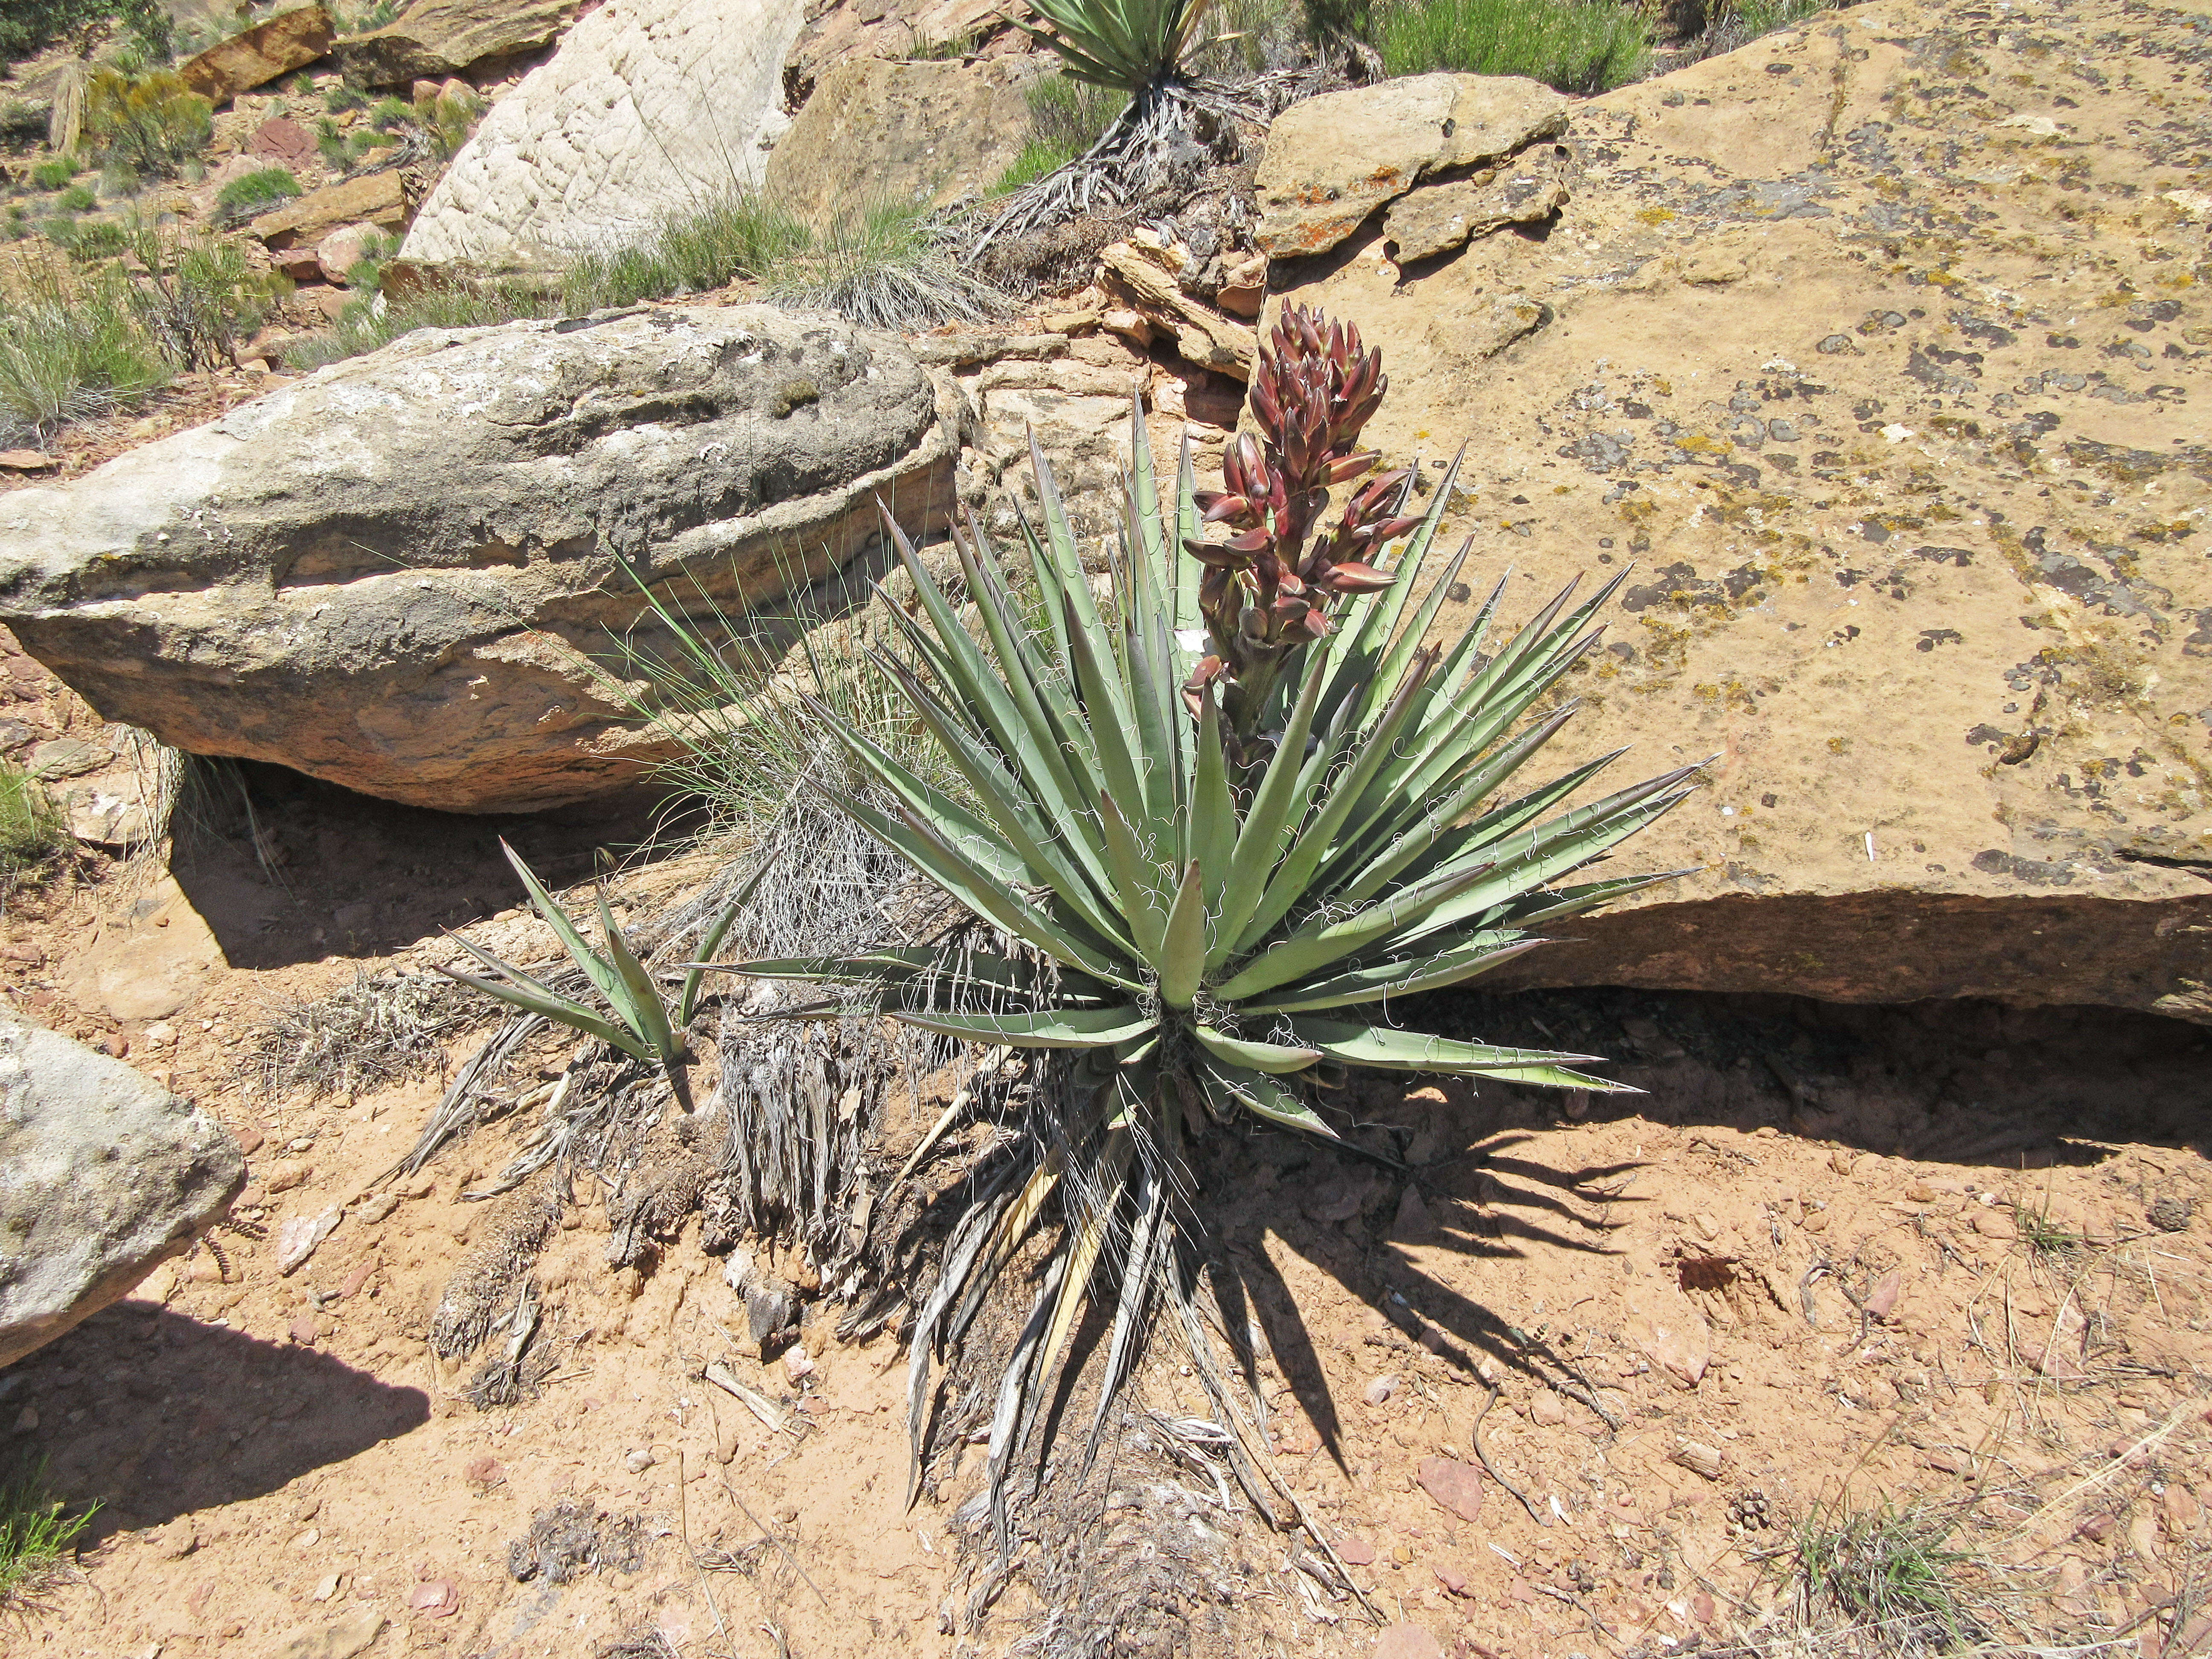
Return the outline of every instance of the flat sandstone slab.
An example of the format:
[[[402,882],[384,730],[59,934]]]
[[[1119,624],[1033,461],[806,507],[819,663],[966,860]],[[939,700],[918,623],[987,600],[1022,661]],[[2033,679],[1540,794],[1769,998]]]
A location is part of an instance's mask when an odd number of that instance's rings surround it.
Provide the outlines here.
[[[1429,480],[1462,442],[1470,447],[1445,539],[1475,538],[1461,621],[1502,572],[1512,623],[1577,573],[1626,579],[1606,641],[1567,684],[1586,708],[1546,757],[1557,766],[1630,743],[1617,782],[1712,756],[1709,785],[1610,866],[1692,872],[1506,969],[1516,983],[1630,983],[1884,1000],[1972,994],[2212,1014],[2193,986],[2212,980],[2212,817],[2205,803],[2212,738],[2212,312],[2202,268],[2212,195],[2174,159],[2212,143],[2202,15],[2162,5],[2031,3],[1985,13],[1879,0],[1575,108],[1569,203],[1546,238],[1496,234],[1411,275],[1392,263],[1378,222],[1326,258],[1275,263],[1273,303],[1320,303],[1383,347],[1391,389],[1367,437],[1393,459],[1419,452]]]

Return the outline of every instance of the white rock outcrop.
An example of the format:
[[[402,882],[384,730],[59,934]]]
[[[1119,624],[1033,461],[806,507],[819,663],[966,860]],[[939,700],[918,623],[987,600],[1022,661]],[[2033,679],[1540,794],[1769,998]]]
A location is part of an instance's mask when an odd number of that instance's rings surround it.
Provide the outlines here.
[[[789,124],[781,106],[783,62],[804,21],[804,0],[612,0],[571,28],[553,56],[494,107],[423,204],[402,252],[422,264],[505,268],[537,266],[635,240],[666,213],[761,180],[767,151]]]

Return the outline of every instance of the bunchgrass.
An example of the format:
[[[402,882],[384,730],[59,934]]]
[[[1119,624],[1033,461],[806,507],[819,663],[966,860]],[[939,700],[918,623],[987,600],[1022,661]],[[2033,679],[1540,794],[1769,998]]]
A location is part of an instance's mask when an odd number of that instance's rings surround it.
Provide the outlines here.
[[[1632,82],[1642,75],[1650,56],[1650,25],[1637,9],[1607,0],[1387,0],[1371,12],[1371,33],[1389,76],[1399,76],[1442,70],[1482,75],[1527,76],[1575,94],[1595,94]]]
[[[1030,138],[1020,155],[997,182],[997,191],[1008,193],[1058,170],[1091,149],[1129,101],[1126,93],[1075,81],[1062,73],[1040,76],[1025,92]]]
[[[231,180],[222,187],[217,198],[218,207],[234,220],[247,217],[298,195],[301,188],[291,171],[278,165],[258,169]]]
[[[712,289],[739,279],[754,283],[770,304],[833,312],[861,326],[888,328],[929,326],[951,320],[976,321],[1002,313],[1008,303],[1000,292],[962,268],[933,236],[927,210],[916,204],[889,203],[842,211],[817,226],[760,194],[732,192],[697,210],[669,216],[649,235],[631,246],[580,258],[566,276],[562,303],[574,314]]]
[[[13,763],[0,760],[0,884],[9,885],[46,870],[60,860],[72,843],[66,815],[34,776]]]
[[[15,1608],[37,1595],[61,1567],[64,1559],[97,1510],[97,1504],[74,1516],[67,1513],[67,1505],[46,1487],[43,1459],[21,1465],[12,1475],[0,1477],[0,1611]]]
[[[329,1096],[351,1101],[395,1082],[444,1074],[444,1039],[471,1023],[481,1008],[473,995],[446,978],[387,971],[372,975],[363,968],[351,984],[315,1000],[285,1000],[267,1008],[248,1037],[240,1070],[269,1100],[288,1096],[314,1101]]]
[[[368,353],[421,328],[455,329],[492,325],[516,319],[559,314],[560,305],[532,285],[517,282],[422,290],[403,300],[387,299],[381,310],[364,300],[349,306],[331,331],[288,343],[284,352],[288,368],[307,371]]]
[[[112,266],[89,273],[64,273],[47,264],[24,270],[14,289],[0,289],[0,443],[43,440],[68,421],[106,414],[133,403],[168,381],[171,368],[138,322],[127,278]]]
[[[1817,1510],[1801,1525],[1795,1542],[1800,1616],[1813,1628],[1844,1631],[1876,1644],[1875,1651],[1899,1654],[1945,1653],[1972,1647],[1981,1625],[1971,1611],[1972,1593],[1964,1578],[1977,1559],[1971,1552],[1954,1547],[1954,1522],[1934,1506],[1881,1505],[1853,1510],[1842,1499],[1834,1508]]]
[[[30,170],[30,181],[37,190],[50,191],[65,189],[80,171],[79,164],[69,156],[57,156],[34,164]]]

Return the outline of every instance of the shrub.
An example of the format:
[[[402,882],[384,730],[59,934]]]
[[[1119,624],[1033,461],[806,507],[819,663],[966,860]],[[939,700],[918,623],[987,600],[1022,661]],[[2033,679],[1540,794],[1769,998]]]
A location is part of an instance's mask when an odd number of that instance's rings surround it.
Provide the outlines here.
[[[79,213],[92,210],[97,204],[97,198],[92,189],[82,185],[73,185],[60,194],[56,205],[61,210],[72,213]]]
[[[1401,517],[1407,471],[1364,479],[1328,524],[1328,494],[1375,466],[1357,442],[1382,395],[1379,356],[1303,309],[1285,314],[1257,360],[1250,394],[1256,425],[1227,452],[1224,491],[1197,492],[1186,452],[1178,489],[1163,501],[1140,411],[1132,416],[1127,526],[1107,606],[1098,605],[1048,464],[1036,462],[1039,527],[1025,534],[1024,593],[979,531],[955,540],[960,586],[950,595],[886,514],[920,614],[889,608],[911,652],[876,655],[881,675],[965,781],[969,804],[931,785],[826,707],[814,712],[867,782],[835,804],[978,918],[975,930],[858,956],[738,963],[735,973],[853,988],[848,1010],[881,1009],[920,1029],[969,1042],[1055,1052],[1036,1075],[1039,1101],[980,1212],[912,1332],[917,1403],[950,1307],[975,1307],[1056,1196],[1066,1229],[1032,1274],[1038,1300],[1000,1391],[987,1467],[994,1497],[1095,1292],[1110,1330],[1092,1440],[1139,1358],[1158,1292],[1170,1298],[1194,1369],[1211,1368],[1191,1267],[1208,1255],[1189,1139],[1247,1117],[1334,1140],[1317,1093],[1357,1067],[1610,1091],[1621,1086],[1576,1069],[1590,1056],[1496,1047],[1401,1030],[1402,999],[1470,979],[1542,942],[1535,930],[1666,878],[1644,874],[1571,881],[1688,793],[1689,767],[1565,811],[1611,757],[1522,790],[1515,775],[1572,714],[1571,702],[1515,730],[1599,639],[1593,622],[1620,579],[1571,609],[1569,588],[1512,634],[1491,638],[1503,580],[1455,637],[1427,642],[1473,541],[1435,571],[1430,555],[1457,468],[1441,479],[1425,518]]]
[[[0,12],[0,61],[15,61],[31,56],[58,40],[70,40],[82,55],[94,44],[102,26],[112,21],[120,22],[143,57],[155,61],[167,61],[172,54],[174,26],[163,0],[11,0]]]
[[[471,92],[459,92],[441,94],[416,105],[414,119],[424,132],[437,159],[448,161],[465,143],[485,106],[483,100]]]
[[[343,172],[349,166],[345,137],[332,121],[326,117],[317,121],[316,139],[319,153],[325,164],[334,171]]]
[[[85,264],[114,258],[125,251],[130,237],[123,226],[111,220],[100,219],[82,222],[65,214],[56,216],[47,225],[48,238],[66,251],[71,259]]]
[[[389,132],[397,127],[412,123],[416,118],[412,106],[395,96],[387,96],[376,102],[370,111],[368,119],[372,128],[380,132]]]
[[[236,343],[257,330],[285,286],[283,277],[256,270],[235,242],[211,234],[186,234],[170,226],[149,222],[134,228],[130,249],[143,274],[131,284],[131,291],[142,325],[171,360],[188,369],[209,369],[234,361]]]
[[[333,114],[345,111],[366,107],[368,100],[365,94],[348,83],[340,81],[328,88],[323,94],[325,108]]]
[[[218,207],[234,221],[250,217],[300,193],[300,183],[289,170],[282,167],[270,167],[235,178],[222,186],[217,197]]]
[[[69,156],[57,156],[35,163],[30,171],[30,181],[40,191],[51,191],[64,190],[81,170],[78,163]]]
[[[1437,70],[1534,78],[1568,93],[1595,94],[1638,78],[1649,60],[1650,26],[1639,11],[1608,0],[1387,0],[1375,9],[1371,35],[1389,74],[1396,77]]]
[[[211,109],[207,100],[191,92],[179,76],[167,70],[132,75],[113,68],[104,68],[93,74],[86,90],[85,127],[106,156],[130,164],[144,174],[172,175],[184,159],[204,149],[212,136]]]
[[[358,129],[346,137],[343,151],[343,165],[349,168],[357,165],[376,149],[391,147],[400,142],[393,134],[372,129]]]
[[[65,815],[35,777],[15,763],[0,759],[0,884],[9,885],[52,865],[68,850],[73,842]],[[8,1580],[9,1514],[6,1509],[7,1494],[0,1492],[0,1592],[4,1592]]]

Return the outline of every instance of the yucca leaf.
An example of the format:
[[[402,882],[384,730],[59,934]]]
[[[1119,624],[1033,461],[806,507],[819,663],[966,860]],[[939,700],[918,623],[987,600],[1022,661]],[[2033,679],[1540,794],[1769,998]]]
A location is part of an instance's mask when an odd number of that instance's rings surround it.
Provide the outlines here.
[[[1206,951],[1206,922],[1204,884],[1199,864],[1194,860],[1188,864],[1166,922],[1159,964],[1159,994],[1162,1002],[1171,1009],[1184,1009],[1191,1006],[1200,983]]]
[[[1098,948],[1085,944],[1063,927],[970,862],[934,829],[900,805],[896,819],[848,796],[831,794],[832,803],[964,905],[1056,959],[1105,981],[1134,990],[1142,988],[1133,963],[1120,963]]]
[[[1098,1009],[1058,1008],[1028,1013],[955,1013],[916,1010],[896,1010],[894,1016],[908,1024],[951,1036],[1019,1048],[1085,1049],[1109,1048],[1142,1036],[1155,1028],[1158,1019],[1125,1005]]]
[[[538,1014],[610,1044],[643,1060],[655,1058],[639,1037],[571,1000],[551,992],[524,976],[509,970],[514,982],[501,982],[483,979],[440,965],[437,970],[459,982],[526,1012]]]
[[[702,939],[697,953],[701,963],[690,965],[682,985],[676,1024],[687,1029],[694,1016],[703,981],[704,963],[710,961],[744,907],[748,903],[777,858],[773,853],[763,860],[750,876],[744,881]]]
[[[1326,674],[1327,662],[1313,653],[1299,695],[1237,835],[1207,963],[1209,971],[1227,957],[1261,898],[1281,849],[1297,825],[1289,821],[1292,800],[1304,769],[1304,750]]]
[[[1342,1139],[1313,1109],[1265,1073],[1209,1057],[1204,1063],[1207,1085],[1225,1098],[1264,1120],[1334,1142]]]
[[[1110,1130],[1098,1158],[1085,1172],[1088,1213],[1083,1218],[1074,1237],[1066,1246],[1070,1262],[1060,1285],[1054,1312],[1041,1356],[1040,1376],[1049,1377],[1088,1297],[1090,1280],[1124,1194],[1126,1176],[1133,1139],[1127,1127]]]
[[[563,908],[558,904],[512,847],[501,837],[500,843],[502,852],[524,884],[534,907],[554,932],[579,968],[609,1001],[619,1008],[623,994],[621,979],[615,969],[589,945]]]
[[[603,890],[598,895],[598,908],[607,951],[628,997],[616,1005],[629,1025],[646,1042],[654,1058],[671,1064],[680,1056],[681,1046],[672,1027],[659,988],[629,947],[612,915]]]
[[[1278,988],[1244,1010],[1255,1014],[1313,1012],[1376,1001],[1461,983],[1547,941],[1513,931],[1487,930],[1476,941],[1411,957],[1395,957],[1322,978],[1304,980]]]
[[[1516,926],[1528,926],[1571,917],[1644,889],[1697,872],[1696,866],[1679,869],[1589,883],[1578,886],[1529,894],[1510,908],[1510,920]]]
[[[1109,867],[1115,881],[1119,906],[1134,937],[1139,955],[1157,971],[1160,962],[1169,901],[1162,891],[1162,874],[1110,793],[1102,798],[1100,811],[1107,845]]]
[[[1193,1036],[1215,1057],[1228,1063],[1272,1074],[1285,1074],[1307,1069],[1322,1056],[1312,1048],[1255,1042],[1233,1037],[1202,1024],[1191,1027]]]
[[[1220,713],[1217,699],[1209,691],[1204,695],[1200,721],[1194,744],[1197,759],[1192,786],[1188,854],[1199,862],[1203,876],[1209,921],[1207,942],[1210,953],[1214,930],[1210,922],[1221,908],[1240,827],[1229,789],[1220,732]]]
[[[1488,1077],[1525,1084],[1623,1093],[1643,1092],[1628,1085],[1568,1069],[1569,1063],[1600,1061],[1602,1057],[1491,1046],[1380,1026],[1310,1018],[1295,1018],[1290,1022],[1300,1038],[1327,1056],[1349,1064],[1393,1070]]]

